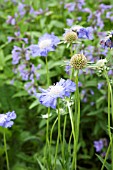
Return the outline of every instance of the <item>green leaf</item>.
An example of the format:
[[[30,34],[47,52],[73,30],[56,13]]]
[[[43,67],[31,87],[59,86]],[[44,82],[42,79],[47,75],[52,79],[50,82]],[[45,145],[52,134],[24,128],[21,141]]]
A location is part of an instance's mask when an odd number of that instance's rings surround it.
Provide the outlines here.
[[[36,100],[29,106],[29,109],[31,109],[37,106],[38,104],[39,106],[39,102],[40,101]]]
[[[111,165],[110,164],[106,162],[105,165],[105,166],[107,169],[108,170],[112,170],[111,167]],[[96,154],[96,155],[102,163],[103,165],[104,160],[100,155]]]
[[[0,70],[3,70],[5,64],[5,60],[3,50],[1,48],[0,53]]]
[[[21,91],[13,95],[13,98],[25,96],[28,96],[28,93],[25,91]]]

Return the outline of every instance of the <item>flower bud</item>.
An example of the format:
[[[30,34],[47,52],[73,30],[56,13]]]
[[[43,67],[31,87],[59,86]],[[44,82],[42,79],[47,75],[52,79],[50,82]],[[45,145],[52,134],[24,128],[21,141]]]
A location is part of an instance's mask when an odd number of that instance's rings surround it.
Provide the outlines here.
[[[77,33],[72,31],[68,31],[67,33],[66,31],[64,38],[66,42],[71,43],[74,41],[76,41],[78,39],[77,34]]]
[[[81,69],[86,66],[87,62],[87,61],[86,57],[82,54],[76,54],[72,56],[70,61],[70,65],[75,69]]]
[[[96,64],[97,68],[103,68],[107,62],[107,60],[105,59],[102,59],[98,60]]]

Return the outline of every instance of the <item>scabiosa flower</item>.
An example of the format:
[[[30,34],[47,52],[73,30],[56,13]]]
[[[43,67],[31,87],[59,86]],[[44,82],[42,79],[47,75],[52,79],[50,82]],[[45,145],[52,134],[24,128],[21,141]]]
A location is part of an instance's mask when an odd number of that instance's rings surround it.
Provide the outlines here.
[[[77,33],[78,38],[84,39],[88,39],[92,40],[93,38],[93,28],[91,27],[84,28],[84,27],[78,25],[74,25],[76,26],[71,27],[71,30]]]
[[[70,62],[70,64],[73,68],[79,70],[77,69],[81,69],[85,67],[87,63],[87,59],[86,58],[83,54],[76,54],[72,56]]]
[[[57,104],[57,98],[61,98],[68,97],[70,96],[71,92],[74,92],[76,88],[75,85],[76,84],[69,79],[66,80],[62,79],[60,81],[56,83],[56,85],[51,86],[46,90],[45,90],[41,88],[40,89],[41,93],[42,92],[41,94],[39,93],[36,94],[36,97],[39,98],[40,103],[45,106],[47,107],[51,107],[51,108],[55,109]]]
[[[69,29],[65,29],[64,38],[64,42],[68,43],[72,43],[78,39],[77,34],[77,33]]]
[[[16,114],[15,111],[11,111],[13,112],[8,112],[5,114],[0,114],[0,126],[7,128],[12,126],[14,123],[15,122],[11,121],[15,119],[16,118]],[[12,120],[11,120],[11,119],[12,119]]]
[[[39,39],[38,45],[32,45],[29,47],[31,51],[33,57],[39,56],[43,56],[46,57],[49,51],[54,51],[55,49],[55,48],[59,42],[60,41],[58,37],[53,34],[54,33],[50,34],[47,33],[45,34],[41,37]]]

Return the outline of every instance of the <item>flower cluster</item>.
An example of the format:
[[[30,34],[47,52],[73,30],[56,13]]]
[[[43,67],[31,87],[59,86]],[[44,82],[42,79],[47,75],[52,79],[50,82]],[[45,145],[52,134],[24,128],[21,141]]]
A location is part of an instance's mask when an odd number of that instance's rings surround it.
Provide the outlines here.
[[[28,38],[21,38],[20,35],[20,31],[14,33],[14,37],[10,36],[6,37],[8,38],[8,42],[15,41],[24,41],[27,45],[28,43]]]
[[[37,45],[34,45],[34,44],[29,47],[31,51],[33,57],[39,56],[43,56],[46,57],[48,53],[48,52],[56,50],[55,49],[55,48],[59,42],[60,41],[58,37],[53,34],[54,33],[50,34],[47,33],[45,34],[41,37],[40,36],[39,41]]]
[[[61,98],[68,97],[70,96],[71,92],[74,92],[76,88],[74,81],[73,83],[70,79],[66,80],[62,79],[60,81],[56,83],[56,85],[51,86],[46,90],[45,90],[41,88],[39,90],[43,93],[37,93],[36,95],[37,99],[38,97],[41,104],[47,106],[45,107],[50,107],[54,109],[56,108],[57,100],[57,98]]]
[[[108,36],[107,36],[102,40],[100,42],[101,45],[104,49],[106,47],[113,48],[113,31],[111,32],[110,32]]]
[[[14,123],[12,120],[14,120],[16,118],[16,114],[15,111],[11,111],[13,112],[8,112],[5,114],[0,114],[0,126],[7,128],[12,126]]]
[[[29,46],[28,48],[24,48],[24,45],[22,48],[15,46],[14,45],[14,49],[12,51],[12,57],[13,61],[12,62],[15,67],[14,68],[14,72],[15,74],[19,73],[19,75],[22,79],[22,80],[26,81],[30,81],[26,83],[24,87],[25,87],[25,88],[30,94],[35,92],[36,90],[36,88],[35,81],[39,80],[40,76],[40,73],[39,75],[38,71],[41,67],[41,64],[39,64],[36,66],[30,61],[30,57],[31,53],[29,49]]]

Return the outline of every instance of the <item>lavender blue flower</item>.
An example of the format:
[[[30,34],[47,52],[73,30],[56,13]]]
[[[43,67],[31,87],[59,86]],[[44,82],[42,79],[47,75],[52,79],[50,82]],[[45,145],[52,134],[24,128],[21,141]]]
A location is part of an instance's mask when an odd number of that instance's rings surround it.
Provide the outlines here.
[[[9,15],[6,21],[7,24],[15,25],[16,23],[16,22],[15,18]]]
[[[94,146],[96,150],[96,152],[100,152],[103,148],[104,147],[103,140],[101,139],[97,141],[94,141]]]
[[[72,26],[72,25],[74,21],[73,19],[66,19],[67,24],[68,26]]]
[[[39,98],[40,103],[45,106],[47,107],[51,107],[51,108],[55,109],[57,104],[57,98],[61,98],[68,97],[70,96],[71,92],[74,92],[76,88],[75,83],[73,82],[69,79],[66,80],[62,79],[60,81],[56,83],[56,85],[51,86],[46,90],[45,90],[41,88],[38,89],[43,93],[38,93],[37,92],[36,97]]]
[[[71,26],[71,30],[75,32],[77,32],[78,38],[87,39],[88,39],[92,40],[93,38],[93,28],[91,27],[84,28],[84,27],[77,25],[76,25],[72,27]]]
[[[11,111],[13,112],[8,112],[5,114],[0,114],[0,126],[7,128],[11,127],[14,123],[15,122],[11,121],[15,119],[16,118],[16,114],[15,111]],[[12,120],[11,120],[11,119],[12,119]]]
[[[32,45],[29,47],[31,51],[33,57],[39,56],[43,56],[46,57],[49,51],[54,51],[55,49],[55,48],[59,42],[60,41],[58,37],[53,34],[54,33],[50,34],[47,33],[45,34],[40,38],[39,39],[38,45]]]
[[[98,87],[96,87],[100,90],[104,84],[104,82],[100,82],[99,84],[98,82]]]
[[[73,3],[67,3],[67,5],[66,3],[64,7],[66,10],[67,8],[69,12],[71,12],[75,10],[75,5],[77,4]]]
[[[17,46],[14,46],[14,47],[12,51],[12,60],[13,58],[12,64],[14,64],[14,65],[18,64],[21,58],[23,59],[30,60],[30,53],[31,55],[29,48],[24,48],[24,46],[21,48]]]
[[[21,3],[20,2],[18,6],[18,10],[20,14],[20,16],[24,17],[22,16],[24,16],[26,12],[25,7],[26,5]]]

